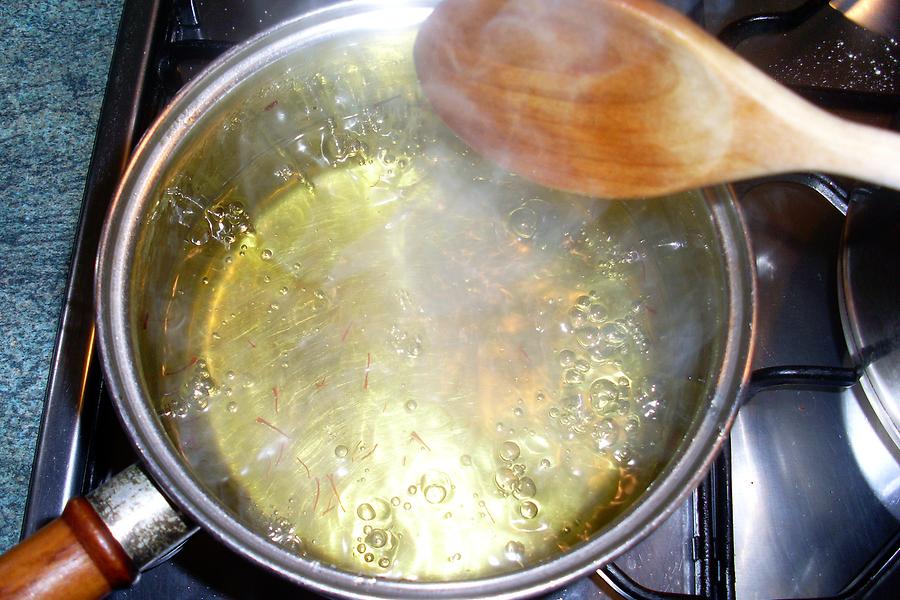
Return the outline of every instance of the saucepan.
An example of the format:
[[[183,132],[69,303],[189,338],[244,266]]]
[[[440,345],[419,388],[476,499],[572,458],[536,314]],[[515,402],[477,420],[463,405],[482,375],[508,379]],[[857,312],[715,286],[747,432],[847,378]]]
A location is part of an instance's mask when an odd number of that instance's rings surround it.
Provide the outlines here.
[[[746,234],[729,187],[716,187],[665,198],[611,202],[547,190],[503,171],[471,152],[433,116],[418,86],[411,54],[417,28],[436,3],[413,0],[392,3],[352,2],[313,12],[254,38],[219,58],[169,105],[142,140],[119,187],[105,225],[96,275],[97,328],[104,370],[119,416],[142,461],[87,497],[70,503],[64,515],[0,560],[0,591],[90,597],[127,583],[159,554],[198,527],[249,559],[322,594],[352,597],[508,597],[552,590],[621,554],[664,520],[703,477],[729,431],[747,382],[754,307],[754,281]]]

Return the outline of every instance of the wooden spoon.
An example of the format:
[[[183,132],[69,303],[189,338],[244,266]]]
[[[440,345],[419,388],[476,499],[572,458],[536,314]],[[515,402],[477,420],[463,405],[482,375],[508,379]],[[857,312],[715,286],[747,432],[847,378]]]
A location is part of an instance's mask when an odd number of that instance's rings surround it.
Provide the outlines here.
[[[751,66],[679,13],[649,0],[445,0],[424,23],[415,44],[415,66],[426,94],[439,116],[471,147],[506,168],[544,185],[592,196],[625,198],[660,195],[722,182],[792,171],[827,171],[900,188],[900,135],[842,120],[811,105]]]

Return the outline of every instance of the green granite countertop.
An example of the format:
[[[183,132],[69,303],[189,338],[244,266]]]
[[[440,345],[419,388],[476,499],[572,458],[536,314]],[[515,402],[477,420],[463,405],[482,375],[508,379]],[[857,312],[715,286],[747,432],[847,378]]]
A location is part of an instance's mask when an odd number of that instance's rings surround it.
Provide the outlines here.
[[[4,40],[0,60],[0,299],[0,327],[5,341],[0,347],[0,551],[18,541],[52,352],[88,164],[122,4],[121,0],[3,0],[0,4],[0,39]]]

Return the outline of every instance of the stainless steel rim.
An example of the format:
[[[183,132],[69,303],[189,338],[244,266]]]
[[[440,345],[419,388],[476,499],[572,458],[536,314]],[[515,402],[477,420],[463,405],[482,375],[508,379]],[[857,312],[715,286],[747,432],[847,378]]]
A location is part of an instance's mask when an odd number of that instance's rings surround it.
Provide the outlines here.
[[[96,316],[103,365],[122,424],[154,479],[164,488],[172,501],[222,543],[284,576],[326,594],[354,597],[513,597],[550,591],[616,557],[656,528],[699,483],[722,444],[735,417],[748,372],[754,319],[755,287],[747,238],[730,189],[723,187],[708,189],[706,195],[727,270],[728,313],[722,327],[726,336],[716,390],[703,419],[697,424],[680,460],[671,464],[617,522],[588,542],[553,559],[521,571],[478,580],[423,583],[358,576],[288,552],[241,524],[186,471],[143,393],[135,362],[128,290],[134,253],[141,226],[141,214],[145,214],[166,158],[173,153],[194,121],[239,82],[267,63],[327,35],[338,22],[365,30],[407,26],[421,21],[436,3],[432,0],[385,2],[369,1],[346,3],[315,11],[245,42],[212,64],[204,74],[185,88],[163,113],[141,141],[116,195],[102,235],[95,286]]]

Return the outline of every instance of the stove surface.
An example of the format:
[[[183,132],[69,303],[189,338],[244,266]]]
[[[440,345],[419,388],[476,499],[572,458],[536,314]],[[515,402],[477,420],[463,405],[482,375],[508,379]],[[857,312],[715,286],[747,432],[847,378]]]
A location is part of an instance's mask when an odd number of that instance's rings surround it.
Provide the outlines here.
[[[749,399],[738,415],[729,445],[707,481],[653,534],[598,575],[581,580],[552,595],[559,598],[654,597],[642,589],[623,586],[622,572],[651,590],[709,598],[807,598],[839,595],[862,575],[863,597],[893,598],[900,589],[900,574],[887,568],[875,583],[866,579],[900,551],[900,454],[879,428],[858,385],[845,390],[766,389]],[[329,1],[169,0],[145,3],[127,2],[113,67],[123,76],[110,79],[76,255],[37,454],[25,529],[29,533],[60,512],[66,500],[135,460],[117,423],[93,353],[90,318],[90,287],[77,282],[91,268],[98,230],[123,159],[158,109],[217,52],[280,21]],[[844,215],[817,192],[791,178],[735,185],[752,244],[758,280],[758,318],[753,369],[789,365],[853,366],[843,336],[837,295]],[[800,8],[812,14],[790,32],[759,34],[737,44],[737,51],[775,77],[832,110],[886,126],[900,113],[900,51],[897,44],[861,29],[819,0],[808,0]],[[243,560],[200,531],[178,553],[146,572],[132,589],[115,593],[113,598],[247,598],[274,595],[313,595]],[[748,14],[792,8],[795,2],[670,1],[714,33]],[[813,180],[845,212],[847,198],[829,182]],[[850,194],[850,210],[866,197]],[[751,30],[734,32],[733,42]]]

